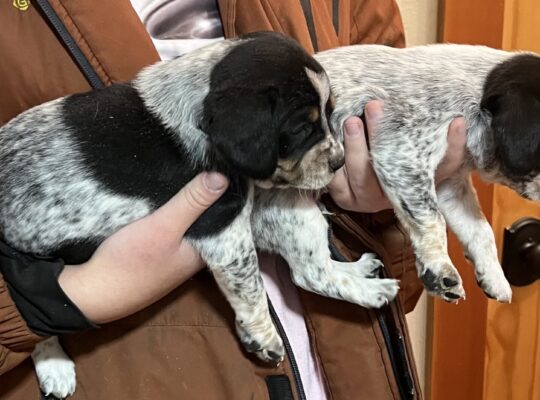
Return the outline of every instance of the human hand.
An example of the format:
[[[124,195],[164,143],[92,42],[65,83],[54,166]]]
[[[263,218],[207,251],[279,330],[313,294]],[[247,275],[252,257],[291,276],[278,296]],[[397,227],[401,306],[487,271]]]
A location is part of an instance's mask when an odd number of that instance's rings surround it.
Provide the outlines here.
[[[368,213],[372,213],[392,208],[380,185],[371,163],[362,121],[357,117],[349,117],[345,123],[344,145],[345,151],[345,165],[337,171],[335,177],[328,186],[328,191],[338,206],[347,210]],[[448,129],[448,149],[443,159],[437,168],[435,180],[439,183],[448,178],[460,168],[464,161],[466,140],[466,123],[464,117],[454,118]],[[377,134],[378,126],[383,114],[383,104],[379,101],[371,101],[365,106],[365,119],[369,138],[373,139]]]
[[[206,209],[212,205],[226,190],[228,183],[224,176],[216,173],[204,173],[196,177],[168,202],[150,215],[126,226],[105,240],[98,248],[87,263],[77,266],[66,266],[59,277],[59,283],[66,294],[88,319],[96,323],[103,323],[118,319],[131,314],[157,301],[200,270],[204,265],[199,255],[183,238],[186,231]]]

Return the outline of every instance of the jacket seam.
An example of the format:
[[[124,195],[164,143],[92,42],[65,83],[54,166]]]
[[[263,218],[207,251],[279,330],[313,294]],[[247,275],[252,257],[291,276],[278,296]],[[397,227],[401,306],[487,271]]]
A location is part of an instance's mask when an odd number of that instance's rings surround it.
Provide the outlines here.
[[[235,22],[236,24],[236,0],[232,0],[228,2],[227,13],[227,21],[228,29],[230,30],[229,35],[229,36],[233,37],[237,36],[236,31]]]
[[[92,49],[89,43],[77,25],[75,21],[69,12],[64,6],[60,0],[54,3],[64,12],[66,17],[63,21],[66,26],[66,29],[70,29],[74,30],[77,34],[78,38],[85,47],[80,49],[83,53],[87,52],[91,57],[87,58],[89,62],[99,75],[101,75],[105,78],[104,83],[109,86],[112,82],[112,79]],[[77,41],[77,39],[73,38]]]
[[[270,3],[266,0],[264,0],[264,2],[269,9],[270,12],[271,10],[272,15],[276,21],[279,28],[282,32],[286,32],[286,31],[283,27],[275,11]]]
[[[7,350],[4,346],[0,346],[0,371],[3,371],[7,360]]]

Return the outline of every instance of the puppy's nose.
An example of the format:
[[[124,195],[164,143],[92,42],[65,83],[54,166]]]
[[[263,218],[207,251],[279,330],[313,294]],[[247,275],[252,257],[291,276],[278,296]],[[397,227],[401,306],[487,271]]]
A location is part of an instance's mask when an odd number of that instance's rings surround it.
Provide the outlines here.
[[[339,158],[331,159],[329,163],[332,171],[335,172],[341,168],[344,164],[345,162],[345,158],[343,157],[337,157]]]

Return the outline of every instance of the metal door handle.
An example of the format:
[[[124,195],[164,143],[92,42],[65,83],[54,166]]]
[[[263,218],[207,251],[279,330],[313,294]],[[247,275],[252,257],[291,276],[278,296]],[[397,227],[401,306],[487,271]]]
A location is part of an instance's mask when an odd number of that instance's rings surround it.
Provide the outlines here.
[[[540,220],[535,218],[522,218],[515,222],[509,227],[505,229],[503,243],[503,249],[502,266],[506,277],[510,283],[515,286],[526,286],[540,279]]]

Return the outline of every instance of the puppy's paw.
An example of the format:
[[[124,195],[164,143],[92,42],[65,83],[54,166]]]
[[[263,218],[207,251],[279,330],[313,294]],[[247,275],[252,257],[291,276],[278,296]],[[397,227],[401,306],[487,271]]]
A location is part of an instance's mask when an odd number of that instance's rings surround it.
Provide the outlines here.
[[[358,261],[354,262],[352,268],[357,269],[363,277],[368,278],[374,278],[378,277],[379,272],[383,267],[384,265],[382,261],[378,259],[376,254],[372,253],[364,253]]]
[[[74,393],[76,385],[75,365],[63,350],[59,342],[57,337],[51,337],[37,344],[32,354],[36,372],[41,390],[47,395],[52,395],[57,398],[62,399]]]
[[[75,364],[69,359],[53,358],[39,360],[35,365],[36,372],[41,390],[46,396],[51,395],[59,399],[63,399],[73,394],[76,386],[76,381]]]
[[[450,303],[457,303],[458,299],[465,299],[465,293],[460,275],[452,264],[448,262],[440,262],[442,263],[431,265],[427,265],[423,273],[420,277],[423,282],[425,287],[430,294],[437,296]]]
[[[353,263],[342,263],[334,264],[331,273],[331,279],[325,282],[326,286],[322,292],[327,296],[348,301],[362,306],[368,308],[379,308],[387,304],[395,298],[399,289],[399,281],[392,279],[381,279],[377,277],[379,270],[383,267],[383,263],[372,253],[365,253],[359,260]]]
[[[366,308],[379,308],[387,304],[395,298],[399,290],[399,281],[392,279],[384,279],[373,278],[369,279],[364,279],[364,282],[360,282],[358,290],[349,294],[350,298],[345,299],[360,305]]]
[[[265,324],[266,328],[262,329],[258,329],[252,325],[250,327],[244,323],[237,321],[236,325],[238,335],[246,350],[251,353],[255,353],[260,360],[273,364],[278,364],[283,361],[285,354],[285,349],[281,338],[275,328],[271,320]]]
[[[488,297],[502,303],[510,303],[512,298],[512,290],[500,266],[498,264],[496,267],[483,269],[485,271],[483,274],[477,273],[477,283],[483,290],[487,297]]]

